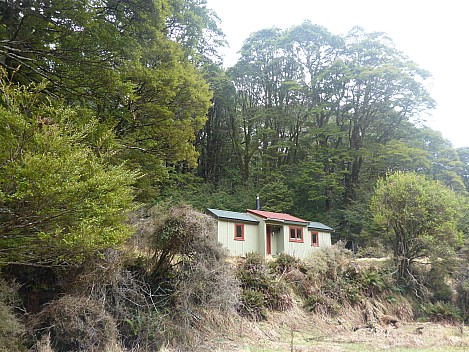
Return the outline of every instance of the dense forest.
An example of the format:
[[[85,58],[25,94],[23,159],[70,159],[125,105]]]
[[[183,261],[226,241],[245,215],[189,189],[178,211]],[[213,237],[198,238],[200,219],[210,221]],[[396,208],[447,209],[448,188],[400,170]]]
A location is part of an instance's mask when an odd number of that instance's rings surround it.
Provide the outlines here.
[[[136,237],[159,233],[150,260],[144,264],[137,257],[120,259],[121,266],[149,284],[155,292],[181,289],[184,275],[169,287],[160,286],[168,277],[170,263],[181,253],[197,259],[197,250],[182,243],[167,243],[190,228],[206,231],[190,219],[193,210],[167,210],[174,206],[189,205],[202,212],[206,207],[240,211],[255,207],[255,196],[259,193],[263,208],[327,224],[335,229],[333,241],[346,240],[359,252],[392,252],[392,240],[387,242],[384,204],[393,197],[386,193],[385,179],[395,175],[412,175],[408,182],[423,185],[418,191],[431,196],[413,206],[437,204],[439,208],[422,208],[422,217],[432,224],[420,230],[424,239],[418,245],[416,258],[434,253],[421,248],[443,247],[434,230],[448,238],[444,259],[464,258],[468,235],[469,147],[456,149],[440,133],[425,126],[425,118],[436,103],[428,93],[425,82],[431,75],[399,50],[385,33],[368,33],[357,26],[344,35],[336,35],[308,21],[287,29],[269,28],[253,33],[245,40],[237,64],[224,69],[218,49],[226,44],[217,15],[201,0],[8,0],[0,2],[0,250],[1,288],[13,279],[24,286],[20,293],[26,310],[37,313],[41,305],[67,291],[64,277],[80,277],[93,261],[109,263],[109,250],[126,247],[128,257]],[[441,274],[464,280],[468,269],[454,262]],[[451,218],[426,218],[427,213],[442,213],[446,209]],[[403,186],[399,201],[418,190]],[[39,299],[31,293],[49,284]],[[390,233],[406,237],[405,226]]]

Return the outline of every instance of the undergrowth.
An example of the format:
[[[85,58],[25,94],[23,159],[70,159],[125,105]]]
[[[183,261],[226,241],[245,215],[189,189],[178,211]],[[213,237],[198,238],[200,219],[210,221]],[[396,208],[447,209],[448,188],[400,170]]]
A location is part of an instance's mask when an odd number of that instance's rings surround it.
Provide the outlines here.
[[[14,283],[8,283],[0,277],[0,352],[13,352],[20,351],[22,343],[21,338],[25,330],[25,328],[15,312],[15,307],[19,306],[19,301],[17,293],[16,293],[19,287]]]
[[[275,273],[275,269],[266,265],[264,259],[257,253],[249,253],[244,260],[239,263],[237,269],[237,276],[242,290],[238,310],[241,315],[257,321],[266,319],[266,309],[281,311],[289,309],[293,304],[291,295],[285,281]]]

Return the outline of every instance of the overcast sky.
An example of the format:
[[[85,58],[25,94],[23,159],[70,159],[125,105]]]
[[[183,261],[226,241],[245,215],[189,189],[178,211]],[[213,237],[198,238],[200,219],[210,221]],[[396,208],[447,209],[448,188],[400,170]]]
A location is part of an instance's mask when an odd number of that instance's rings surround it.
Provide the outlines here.
[[[222,21],[220,25],[231,48],[224,50],[226,67],[232,66],[237,60],[237,52],[251,32],[274,26],[283,29],[300,24],[307,19],[316,24],[322,25],[335,34],[345,34],[354,26],[361,26],[368,32],[378,31],[387,33],[393,40],[398,50],[402,51],[421,67],[431,72],[432,77],[426,86],[437,103],[437,107],[427,119],[429,127],[442,132],[443,136],[451,141],[454,147],[469,146],[469,89],[465,87],[469,82],[469,3],[464,0],[387,0],[337,0],[333,1],[303,0],[207,0],[207,6],[215,11]]]

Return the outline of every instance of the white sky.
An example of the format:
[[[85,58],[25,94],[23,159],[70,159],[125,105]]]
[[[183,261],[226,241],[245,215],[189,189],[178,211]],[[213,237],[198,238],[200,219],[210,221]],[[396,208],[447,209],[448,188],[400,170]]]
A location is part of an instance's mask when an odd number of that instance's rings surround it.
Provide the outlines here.
[[[361,26],[368,32],[380,31],[385,33],[392,38],[398,50],[402,51],[421,67],[431,72],[432,77],[427,85],[432,97],[437,101],[437,108],[430,112],[431,116],[427,117],[427,125],[439,131],[457,147],[469,146],[469,89],[465,87],[469,84],[469,2],[461,0],[331,0],[207,0],[207,6],[215,11],[221,20],[221,27],[231,48],[224,50],[226,68],[237,62],[237,53],[250,33],[274,26],[283,29],[300,24],[307,19],[316,24],[322,25],[335,34],[345,34],[355,25]]]

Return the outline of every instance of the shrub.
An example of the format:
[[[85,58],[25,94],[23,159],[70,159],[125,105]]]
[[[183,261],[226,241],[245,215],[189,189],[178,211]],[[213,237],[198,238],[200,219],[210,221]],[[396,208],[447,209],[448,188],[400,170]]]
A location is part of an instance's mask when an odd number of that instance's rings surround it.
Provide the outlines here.
[[[239,286],[232,269],[226,261],[227,255],[226,251],[216,240],[214,224],[213,219],[188,207],[183,207],[173,211],[173,216],[179,219],[184,234],[191,233],[190,241],[184,244],[178,265],[174,267],[174,290],[174,298],[175,312],[174,316],[183,327],[187,328],[198,322],[206,310],[216,311],[228,314],[234,311],[234,304],[238,298]]]
[[[250,304],[245,301],[245,299],[251,300],[254,294],[252,291],[258,292],[255,302],[262,296],[262,306],[269,309],[282,311],[291,308],[293,304],[292,299],[284,282],[276,280],[274,273],[269,270],[260,254],[256,253],[248,253],[244,261],[238,266],[237,275],[243,291],[241,297],[241,304],[239,308],[241,315],[251,316],[255,319],[264,318],[264,314],[252,314],[248,311]]]
[[[117,340],[117,330],[115,321],[109,314],[105,312],[102,306],[88,297],[83,297],[66,295],[59,299],[52,302],[48,305],[39,313],[30,318],[30,329],[34,335],[41,336],[46,335],[50,335],[52,349],[60,351],[103,351],[113,349],[118,345]]]
[[[309,311],[313,312],[317,311],[317,308],[323,304],[324,304],[325,298],[323,295],[317,294],[310,294],[304,301],[304,308]]]
[[[313,312],[318,314],[335,315],[340,312],[341,306],[335,299],[327,296],[319,292],[312,294],[305,299],[303,307],[310,312]]]
[[[278,274],[284,274],[289,272],[293,270],[300,270],[302,273],[307,271],[305,264],[301,260],[290,255],[285,253],[280,253],[274,261],[270,263],[270,267]]]
[[[177,340],[187,345],[191,344],[191,336],[197,326],[203,325],[206,320],[208,312],[212,314],[217,312],[228,315],[234,312],[238,298],[239,286],[232,269],[226,261],[227,253],[216,240],[215,224],[212,218],[187,206],[181,206],[167,210],[163,207],[155,207],[142,214],[139,218],[145,218],[137,223],[137,239],[133,242],[138,252],[147,254],[142,264],[144,268],[144,279],[154,294],[160,297],[158,308],[168,314],[164,320],[166,337]]]
[[[133,258],[121,251],[109,250],[101,257],[97,257],[92,260],[87,261],[73,284],[69,286],[68,294],[72,296],[86,297],[102,306],[105,310],[114,320],[123,345],[130,350],[137,348],[148,350],[158,350],[164,342],[163,329],[163,322],[165,305],[167,298],[161,296],[152,290],[150,286],[144,279],[144,263],[139,256]]]
[[[461,321],[461,311],[456,307],[451,304],[446,302],[442,302],[438,301],[439,302],[421,305],[421,310],[425,317],[426,316],[429,321],[434,322],[446,322],[454,324]]]
[[[457,287],[457,300],[459,308],[461,309],[462,315],[463,320],[466,321],[469,319],[469,280],[467,279],[459,283]]]
[[[360,278],[362,289],[366,292],[369,297],[375,297],[379,293],[383,292],[387,287],[387,283],[384,277],[386,273],[371,269],[366,269],[361,272]]]
[[[21,346],[22,344],[21,338],[24,332],[24,327],[14,313],[14,308],[18,302],[17,291],[18,287],[14,284],[9,284],[0,277],[0,351],[9,352],[13,352],[22,350]]]
[[[111,165],[110,156],[117,150],[112,130],[99,123],[89,110],[77,107],[69,108],[57,103],[53,104],[48,100],[40,101],[41,94],[46,90],[45,83],[21,87],[5,80],[3,71],[0,75],[0,119],[1,123],[0,134],[0,191],[2,207],[0,233],[2,254],[0,264],[13,263],[54,264],[69,265],[79,263],[86,257],[100,251],[123,243],[132,231],[127,225],[125,214],[135,208],[133,185],[139,176],[137,172],[128,171],[123,165]],[[49,121],[39,127],[38,121]]]
[[[338,242],[333,246],[316,251],[312,255],[309,259],[310,265],[315,267],[310,272],[313,276],[313,280],[329,280],[327,279],[336,280],[348,268],[351,262],[352,252],[346,249],[343,243]]]
[[[430,293],[431,297],[431,301],[434,303],[439,301],[444,302],[451,302],[452,300],[453,292],[451,286],[447,283],[446,278],[446,270],[438,266],[433,266],[430,270],[425,276],[426,286]]]
[[[374,241],[368,241],[367,245],[358,249],[357,256],[359,258],[384,258],[388,256],[389,254],[389,249],[385,247],[382,241],[376,240]]]
[[[266,309],[264,303],[265,298],[263,293],[255,289],[247,288],[242,291],[240,303],[241,305],[240,310],[240,314],[246,317],[248,317],[255,321],[258,321],[266,319]]]
[[[388,268],[380,269],[376,267],[361,267],[352,261],[351,252],[345,249],[341,243],[326,249],[315,252],[307,262],[304,272],[292,270],[286,276],[288,282],[292,283],[294,289],[304,300],[304,306],[306,310],[324,314],[337,314],[341,307],[352,305],[363,305],[368,298],[374,298],[391,291],[395,284],[390,273],[388,273]]]
[[[286,273],[284,277],[285,279],[290,285],[295,293],[303,298],[307,297],[312,293],[313,289],[314,282],[311,281],[307,270],[304,273],[299,270],[295,269]]]

